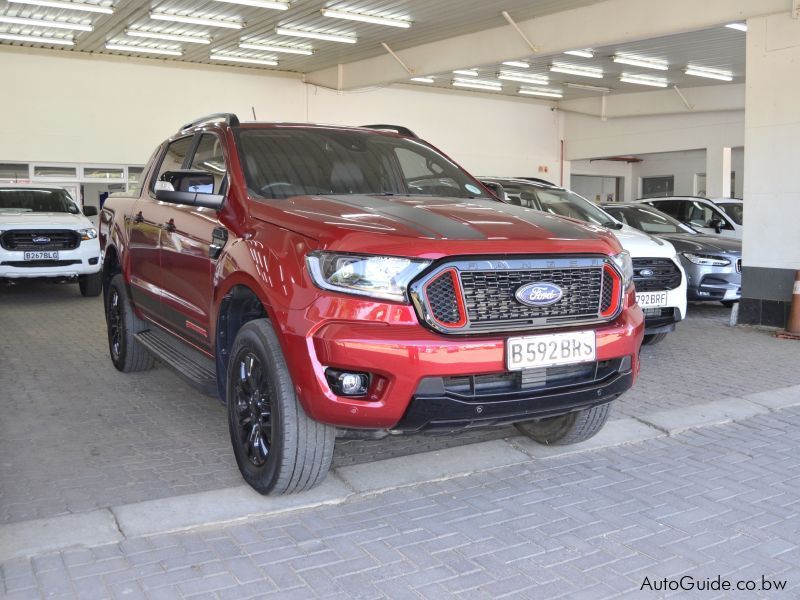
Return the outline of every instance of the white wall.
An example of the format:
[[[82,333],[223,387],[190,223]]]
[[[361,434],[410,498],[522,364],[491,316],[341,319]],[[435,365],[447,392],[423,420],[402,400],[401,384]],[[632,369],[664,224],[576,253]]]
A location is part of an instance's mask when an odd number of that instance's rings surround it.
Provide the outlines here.
[[[549,104],[527,99],[502,98],[486,94],[428,90],[404,85],[361,92],[339,93],[305,84],[296,76],[251,69],[193,65],[162,61],[0,48],[0,72],[5,83],[0,98],[0,161],[79,162],[83,163],[144,164],[155,146],[192,118],[219,111],[235,112],[244,120],[252,120],[252,106],[259,120],[333,123],[355,125],[378,122],[405,124],[476,174],[536,175],[540,166],[548,168],[550,177],[558,178],[559,116]]]
[[[792,19],[787,9],[786,13],[748,20],[745,137],[746,148],[745,165],[747,176],[744,186],[745,208],[744,249],[743,262],[746,266],[791,269],[800,269],[800,187],[798,175],[798,159],[800,151],[800,80],[797,76],[800,65],[800,20]]]

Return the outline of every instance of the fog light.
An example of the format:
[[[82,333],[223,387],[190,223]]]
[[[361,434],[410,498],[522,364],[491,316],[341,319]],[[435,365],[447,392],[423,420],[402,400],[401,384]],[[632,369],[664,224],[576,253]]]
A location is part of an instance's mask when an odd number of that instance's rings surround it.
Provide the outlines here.
[[[348,396],[352,397],[363,396],[367,394],[370,380],[370,376],[366,373],[350,372],[345,372],[332,369],[326,369],[326,376],[328,383],[334,393],[341,396]]]

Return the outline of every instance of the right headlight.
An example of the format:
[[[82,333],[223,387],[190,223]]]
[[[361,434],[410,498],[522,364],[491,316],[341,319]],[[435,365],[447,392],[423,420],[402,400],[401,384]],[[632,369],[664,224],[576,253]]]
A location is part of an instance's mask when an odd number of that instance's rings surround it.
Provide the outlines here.
[[[681,255],[694,264],[706,266],[726,266],[731,264],[731,261],[722,257],[706,255],[695,254],[687,252],[683,252]]]
[[[407,302],[407,288],[409,283],[423,270],[429,265],[430,261],[389,256],[344,254],[328,252],[311,252],[306,258],[308,269],[312,279],[317,286],[323,289],[345,293],[403,302]]]
[[[618,254],[611,257],[615,265],[623,277],[623,289],[627,289],[628,285],[632,282],[634,274],[631,256],[628,251],[623,251]]]

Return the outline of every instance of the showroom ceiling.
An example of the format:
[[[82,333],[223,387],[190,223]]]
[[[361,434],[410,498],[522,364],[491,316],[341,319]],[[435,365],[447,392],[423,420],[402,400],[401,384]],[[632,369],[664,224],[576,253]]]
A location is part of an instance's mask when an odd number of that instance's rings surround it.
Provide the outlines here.
[[[498,3],[479,0],[381,0],[359,1],[289,0],[167,0],[147,2],[135,0],[0,0],[0,44],[53,48],[67,51],[118,54],[187,62],[227,65],[305,73],[384,54],[383,42],[397,51],[438,40],[495,27],[508,26],[510,36],[516,35],[500,13],[506,10],[518,21],[592,4],[598,0],[504,0]],[[715,28],[592,50],[592,58],[568,55],[521,57],[518,65],[464,65],[465,69],[477,66],[477,74],[449,73],[436,75],[424,82],[411,82],[422,86],[455,87],[509,95],[532,94],[545,99],[656,89],[643,84],[691,86],[717,84],[722,81],[685,74],[687,66],[715,69],[730,73],[732,81],[741,81],[744,74],[744,33],[721,25]],[[613,62],[613,55],[667,62],[667,70]],[[550,71],[561,64],[579,69],[576,74]],[[589,77],[586,69],[602,69],[602,77]],[[623,74],[634,75],[635,84],[619,80]]]

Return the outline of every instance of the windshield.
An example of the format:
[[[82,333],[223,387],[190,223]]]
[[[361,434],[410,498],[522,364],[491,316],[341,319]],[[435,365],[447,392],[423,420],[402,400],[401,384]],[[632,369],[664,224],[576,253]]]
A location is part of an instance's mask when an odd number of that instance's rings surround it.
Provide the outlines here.
[[[653,208],[635,206],[637,207],[606,207],[606,210],[624,223],[647,233],[656,235],[660,234],[683,233],[696,234],[697,232],[690,227],[681,223],[669,216]]]
[[[13,188],[0,188],[0,212],[24,212],[45,213],[49,212],[79,214],[79,210],[65,190],[57,189]]]
[[[608,227],[616,224],[611,216],[584,198],[568,190],[551,189],[500,180],[506,194],[506,202],[516,205],[531,208],[559,216],[568,217],[601,226]]]
[[[450,197],[463,198],[489,198],[488,194],[466,173],[445,157],[421,141],[361,131],[288,128],[244,129],[238,132],[238,145],[250,195],[255,198],[280,199],[300,195],[351,195],[355,194]]]
[[[738,225],[742,225],[743,221],[743,204],[737,203],[720,203],[716,205],[732,220]]]

